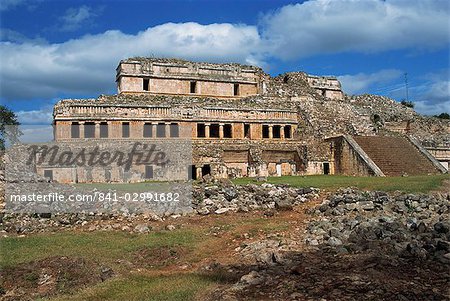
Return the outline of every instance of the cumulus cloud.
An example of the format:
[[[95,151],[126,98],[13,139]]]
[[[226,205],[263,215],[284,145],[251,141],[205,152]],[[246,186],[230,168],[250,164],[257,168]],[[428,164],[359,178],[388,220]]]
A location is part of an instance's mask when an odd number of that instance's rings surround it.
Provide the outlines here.
[[[342,75],[338,77],[342,85],[344,91],[349,94],[367,93],[370,87],[379,86],[390,82],[398,78],[403,74],[401,70],[393,69],[385,69],[377,72],[368,74],[366,73],[360,73],[353,75]]]
[[[448,0],[423,1],[419,0],[342,0],[338,1],[324,0],[316,0],[293,5],[288,5],[264,17],[262,21],[263,35],[269,52],[276,54],[284,59],[291,59],[323,54],[355,51],[368,53],[413,47],[421,49],[432,49],[447,46],[450,41],[449,27],[450,9]]]
[[[151,56],[178,57],[188,59],[221,62],[228,62],[233,61],[245,63],[258,64],[258,54],[253,52],[259,48],[260,39],[257,29],[252,26],[227,24],[217,24],[203,25],[196,23],[166,23],[132,35],[113,30],[97,35],[87,35],[81,38],[58,44],[47,44],[43,45],[29,42],[20,43],[7,41],[0,43],[0,51],[2,58],[0,72],[0,87],[2,97],[11,100],[34,98],[51,98],[61,93],[76,95],[107,93],[114,91],[115,67],[120,59],[135,56]]]
[[[50,125],[52,122],[52,108],[50,107],[45,107],[38,110],[22,111],[24,110],[16,112],[17,117],[20,124],[25,125]]]
[[[77,8],[71,8],[67,9],[64,15],[60,19],[62,23],[61,31],[73,31],[78,29],[92,21],[92,18],[98,17],[98,13],[94,11],[94,9],[88,6],[84,5]]]
[[[65,95],[72,97],[114,92],[115,67],[120,59],[135,56],[176,57],[199,61],[224,62],[237,62],[264,66],[270,58],[283,59],[295,59],[323,54],[333,54],[343,52],[358,52],[369,53],[400,49],[435,49],[448,46],[450,42],[449,33],[450,5],[447,0],[424,1],[418,0],[313,0],[298,4],[285,6],[271,13],[264,15],[257,26],[225,23],[204,25],[196,23],[167,23],[149,28],[135,34],[127,34],[117,30],[111,30],[95,35],[87,35],[60,43],[50,44],[38,39],[32,40],[14,31],[3,30],[1,34],[3,42],[0,42],[0,102],[35,99],[48,99]],[[360,93],[377,86],[385,84],[401,76],[401,70],[389,69],[370,74],[362,73],[352,75],[348,74],[340,77],[347,93]],[[63,30],[75,30],[99,14],[86,5],[66,11],[59,21]],[[436,86],[428,85],[431,94],[418,100],[424,104],[445,103],[445,87],[435,81]],[[33,0],[3,0],[0,9],[10,8]]]

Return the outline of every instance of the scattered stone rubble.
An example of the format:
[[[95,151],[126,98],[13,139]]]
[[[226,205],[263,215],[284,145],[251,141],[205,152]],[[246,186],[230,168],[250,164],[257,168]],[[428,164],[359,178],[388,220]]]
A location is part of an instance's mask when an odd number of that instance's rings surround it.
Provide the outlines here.
[[[313,217],[302,236],[306,246],[295,239],[287,237],[271,237],[250,243],[237,249],[243,259],[243,266],[222,267],[241,278],[229,288],[221,288],[212,293],[209,300],[421,300],[448,300],[448,282],[450,278],[450,194],[421,195],[407,194],[398,194],[390,195],[384,192],[364,192],[351,189],[343,189],[325,199],[322,203],[305,211]]]
[[[433,195],[420,195],[406,194],[395,196],[390,196],[383,192],[362,192],[349,189],[345,189],[325,201],[320,205],[312,210],[317,219],[309,224],[306,242],[311,245],[315,246],[319,245],[328,248],[333,249],[339,253],[359,252],[382,247],[384,251],[405,256],[412,256],[421,259],[430,259],[445,263],[450,263],[450,195],[437,194]]]
[[[318,197],[318,190],[311,188],[294,188],[284,185],[274,185],[265,183],[260,185],[251,184],[242,186],[236,186],[229,183],[221,183],[217,181],[215,183],[194,185],[193,192],[192,208],[188,211],[167,215],[163,212],[159,214],[155,212],[133,213],[118,207],[111,207],[109,212],[59,213],[26,214],[12,213],[4,213],[0,215],[0,226],[7,232],[24,234],[29,233],[49,231],[60,228],[82,228],[90,231],[99,230],[109,230],[113,229],[139,233],[146,233],[151,230],[150,221],[158,221],[170,216],[175,216],[195,214],[205,215],[212,214],[223,214],[227,212],[248,212],[254,210],[290,210],[295,206],[314,198]]]

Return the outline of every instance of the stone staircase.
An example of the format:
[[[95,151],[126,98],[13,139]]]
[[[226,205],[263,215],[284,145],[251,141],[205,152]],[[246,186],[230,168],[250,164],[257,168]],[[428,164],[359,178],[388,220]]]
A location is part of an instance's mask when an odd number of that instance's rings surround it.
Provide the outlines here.
[[[353,138],[366,153],[381,170],[386,176],[400,176],[404,174],[411,175],[415,175],[436,174],[440,173],[439,171],[428,158],[424,155],[406,138],[400,137],[376,136],[354,136]]]

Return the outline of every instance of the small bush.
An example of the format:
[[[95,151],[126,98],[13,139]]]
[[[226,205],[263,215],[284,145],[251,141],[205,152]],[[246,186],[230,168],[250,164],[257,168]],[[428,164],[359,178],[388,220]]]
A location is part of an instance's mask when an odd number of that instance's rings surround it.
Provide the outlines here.
[[[411,101],[402,100],[401,103],[403,106],[411,108],[415,108],[413,107],[415,106],[413,102]]]

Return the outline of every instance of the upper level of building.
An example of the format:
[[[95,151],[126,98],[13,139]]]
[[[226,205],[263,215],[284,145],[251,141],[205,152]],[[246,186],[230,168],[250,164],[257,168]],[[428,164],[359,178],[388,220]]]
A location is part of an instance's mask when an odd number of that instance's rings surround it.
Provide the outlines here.
[[[116,80],[119,94],[124,93],[146,93],[156,95],[185,95],[230,98],[238,98],[262,94],[262,80],[264,73],[259,67],[237,64],[225,64],[201,63],[175,59],[139,58],[130,58],[120,62],[117,68]]]
[[[337,78],[332,76],[320,76],[308,75],[307,80],[308,84],[313,88],[320,94],[325,97],[333,99],[343,99],[344,97],[342,90],[341,84]]]

